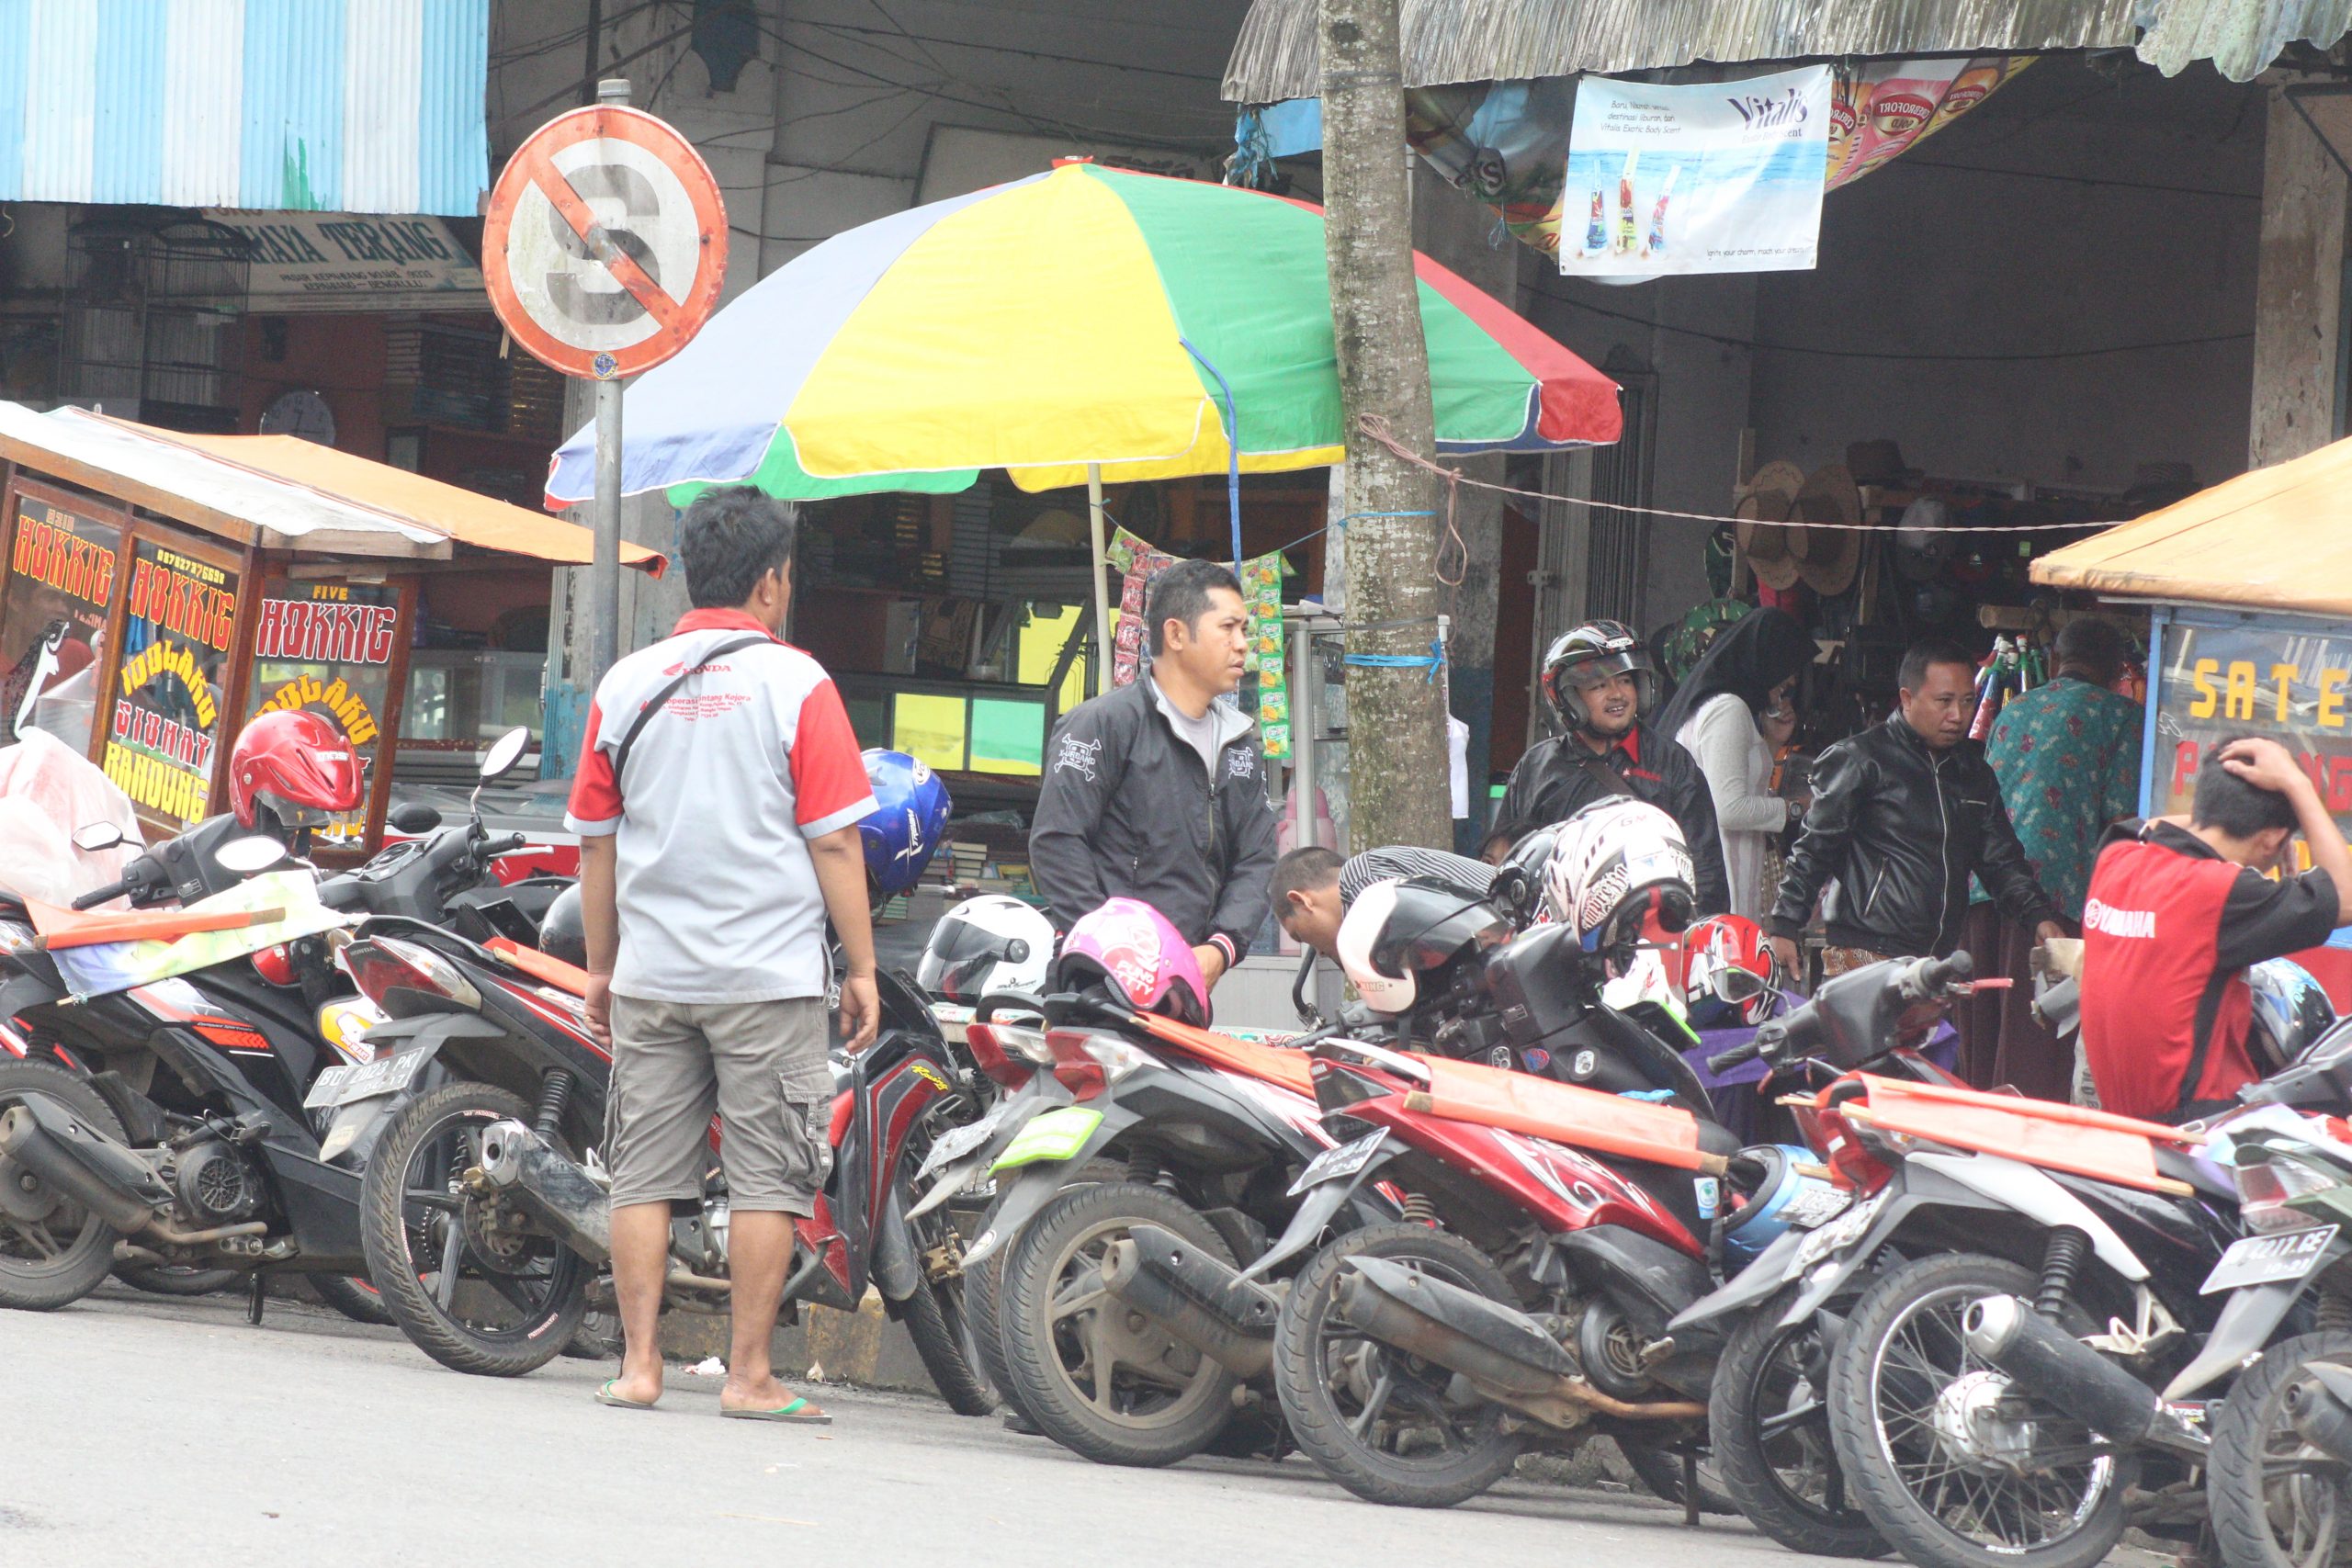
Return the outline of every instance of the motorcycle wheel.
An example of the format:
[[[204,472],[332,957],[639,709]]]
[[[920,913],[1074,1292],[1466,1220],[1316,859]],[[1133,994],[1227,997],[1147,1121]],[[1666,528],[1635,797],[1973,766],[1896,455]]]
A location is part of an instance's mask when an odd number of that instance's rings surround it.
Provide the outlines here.
[[[368,1270],[394,1320],[413,1342],[445,1367],[477,1375],[516,1377],[546,1364],[569,1344],[585,1314],[594,1269],[579,1256],[554,1239],[528,1235],[494,1241],[473,1223],[475,1204],[457,1190],[461,1173],[479,1162],[481,1133],[500,1119],[529,1120],[530,1110],[513,1093],[477,1082],[447,1085],[410,1103],[387,1128],[363,1178],[361,1224]]]
[[[1038,1213],[1016,1240],[1000,1280],[999,1324],[1008,1371],[1023,1410],[1048,1437],[1097,1463],[1162,1467],[1198,1453],[1215,1439],[1233,1413],[1234,1373],[1147,1321],[1115,1308],[1097,1276],[1106,1250],[1136,1223],[1159,1224],[1230,1266],[1233,1255],[1217,1233],[1180,1200],[1156,1188],[1125,1181],[1063,1191]]]
[[[96,1215],[0,1154],[0,1307],[40,1311],[54,1310],[82,1299],[104,1280],[111,1270],[118,1233]],[[98,1131],[119,1140],[126,1136],[119,1119],[102,1099],[82,1079],[62,1068],[43,1062],[9,1060],[0,1064],[0,1112],[33,1093],[48,1097]]]
[[[1401,1222],[1356,1230],[1326,1247],[1293,1281],[1276,1326],[1273,1369],[1277,1393],[1295,1442],[1333,1479],[1363,1499],[1390,1506],[1447,1507],[1478,1495],[1510,1473],[1521,1450],[1518,1438],[1505,1428],[1503,1407],[1489,1403],[1462,1404],[1450,1397],[1453,1373],[1362,1335],[1348,1325],[1336,1303],[1336,1285],[1354,1258],[1366,1256],[1406,1262],[1427,1275],[1515,1306],[1510,1284],[1486,1255],[1457,1236],[1419,1224]]]
[[[1763,1306],[1734,1331],[1714,1370],[1710,1405],[1710,1443],[1724,1488],[1738,1511],[1765,1534],[1791,1551],[1815,1555],[1851,1558],[1883,1558],[1892,1548],[1849,1500],[1831,1438],[1826,1395],[1829,1354],[1819,1319],[1785,1328],[1777,1321],[1788,1303],[1785,1297]]]
[[[1642,1485],[1659,1500],[1679,1506],[1684,1500],[1682,1453],[1679,1450],[1650,1445],[1622,1437],[1617,1439],[1618,1448]],[[1736,1517],[1738,1510],[1721,1483],[1719,1470],[1712,1452],[1702,1444],[1698,1470],[1698,1488],[1702,1513]]]
[[[995,1409],[995,1401],[965,1353],[969,1338],[966,1326],[967,1297],[961,1270],[939,1279],[933,1278],[924,1258],[955,1234],[951,1217],[942,1211],[910,1223],[909,1240],[917,1262],[918,1287],[904,1303],[885,1300],[889,1312],[906,1326],[919,1357],[943,1399],[956,1414],[981,1417]]]
[[[2352,1489],[2342,1466],[2299,1435],[2284,1407],[2289,1390],[2304,1382],[2303,1368],[2312,1361],[2352,1362],[2352,1333],[2328,1332],[2301,1337],[2273,1347],[2231,1387],[2214,1426],[2206,1483],[2211,1526],[2228,1568],[2327,1568],[2352,1517]]]
[[[592,1310],[585,1314],[560,1354],[568,1359],[617,1362],[623,1358],[626,1347],[625,1337],[616,1312],[609,1310]]]
[[[1961,1325],[1969,1303],[1996,1292],[2033,1296],[2036,1276],[2018,1264],[1979,1255],[1946,1254],[1901,1265],[1872,1284],[1859,1300],[1833,1362],[1829,1386],[1831,1427],[1837,1453],[1855,1501],[1886,1540],[1918,1568],[2092,1568],[2116,1545],[2124,1527],[2125,1477],[2111,1454],[2018,1474],[1983,1455],[1984,1433],[2010,1382],[1967,1351]],[[2080,1448],[2090,1437],[2077,1423],[2038,1420],[2029,1428],[2038,1445]]]
[[[142,1292],[171,1297],[198,1297],[220,1292],[245,1280],[245,1270],[224,1269],[208,1269],[176,1265],[120,1264],[112,1270],[117,1279]]]
[[[383,1303],[381,1293],[365,1277],[316,1273],[308,1276],[310,1283],[326,1304],[356,1323],[369,1325],[390,1325],[395,1321]]]
[[[1023,1404],[1005,1360],[1000,1326],[1000,1303],[1003,1260],[1012,1248],[1003,1247],[964,1273],[964,1322],[968,1365],[984,1378],[998,1397],[1025,1427],[1024,1435],[1036,1435],[1043,1430]],[[1115,1161],[1097,1158],[1083,1165],[1069,1185],[1076,1186],[1125,1180],[1125,1168]]]

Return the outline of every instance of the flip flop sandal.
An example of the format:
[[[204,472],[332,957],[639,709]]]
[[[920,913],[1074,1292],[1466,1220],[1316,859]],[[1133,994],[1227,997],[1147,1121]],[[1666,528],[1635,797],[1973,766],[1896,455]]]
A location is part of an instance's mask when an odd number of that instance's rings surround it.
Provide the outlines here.
[[[720,1413],[722,1417],[803,1425],[831,1425],[832,1418],[829,1414],[813,1409],[805,1397],[796,1397],[787,1404],[772,1409],[723,1408]]]
[[[654,1403],[629,1399],[616,1394],[613,1391],[618,1379],[606,1381],[595,1393],[595,1400],[601,1404],[616,1408],[644,1411],[650,1411],[657,1407]]]

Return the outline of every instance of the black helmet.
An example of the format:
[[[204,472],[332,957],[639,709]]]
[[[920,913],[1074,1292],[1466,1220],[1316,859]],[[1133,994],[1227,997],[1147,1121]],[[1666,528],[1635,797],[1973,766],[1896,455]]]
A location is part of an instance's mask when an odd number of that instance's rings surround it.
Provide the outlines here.
[[[1541,681],[1544,696],[1561,724],[1569,731],[1590,731],[1590,716],[1579,689],[1623,672],[1635,678],[1638,712],[1657,713],[1659,696],[1659,680],[1645,645],[1628,625],[1611,620],[1594,620],[1579,626],[1555,639],[1546,653]]]
[[[1544,874],[1560,832],[1559,823],[1538,828],[1519,837],[1498,866],[1489,898],[1523,924],[1539,909],[1544,897]]]
[[[540,925],[537,945],[542,952],[582,970],[588,966],[581,891],[576,883],[560,892],[548,907]]]

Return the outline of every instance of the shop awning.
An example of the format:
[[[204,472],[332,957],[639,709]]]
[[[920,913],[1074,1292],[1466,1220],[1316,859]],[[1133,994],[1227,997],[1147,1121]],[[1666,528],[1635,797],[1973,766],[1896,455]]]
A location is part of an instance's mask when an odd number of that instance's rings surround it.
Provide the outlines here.
[[[239,543],[363,557],[418,559],[448,559],[460,545],[560,564],[587,564],[593,556],[589,529],[394,468],[287,436],[205,436],[166,432],[72,408],[44,413],[0,400],[0,458]],[[664,558],[650,549],[624,544],[622,563],[659,574]]]
[[[2034,582],[2120,597],[2346,616],[2352,615],[2352,440],[2344,440],[2290,461],[2242,475],[2150,514],[2068,546],[2031,563]]]
[[[2169,74],[2201,58],[2235,81],[2250,80],[2298,38],[2329,46],[2352,25],[2351,0],[1402,0],[1402,52],[1406,86],[1636,72],[1709,62],[1726,64],[1805,59],[2130,48]],[[1222,92],[1227,101],[1258,105],[1317,95],[1317,0],[1254,0],[1228,62]]]

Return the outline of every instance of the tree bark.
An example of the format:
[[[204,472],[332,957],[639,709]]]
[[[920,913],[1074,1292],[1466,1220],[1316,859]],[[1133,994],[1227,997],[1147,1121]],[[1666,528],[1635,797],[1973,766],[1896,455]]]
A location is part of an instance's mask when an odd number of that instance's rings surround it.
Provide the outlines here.
[[[1439,486],[1428,472],[1404,462],[1357,428],[1361,415],[1377,415],[1406,450],[1433,455],[1435,441],[1428,364],[1413,271],[1408,156],[1399,57],[1398,0],[1319,0],[1328,265],[1347,440],[1346,531],[1348,649],[1351,656],[1428,657],[1442,607],[1435,570]],[[1350,664],[1346,671],[1352,850],[1401,842],[1438,847],[1451,844],[1444,686],[1425,668]]]

